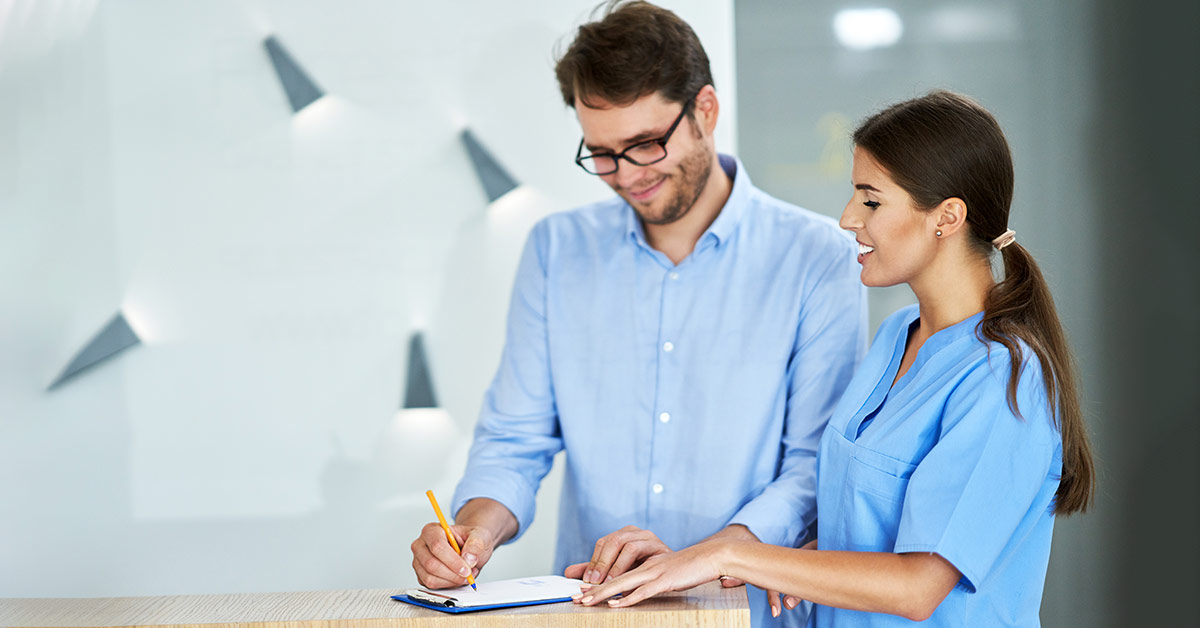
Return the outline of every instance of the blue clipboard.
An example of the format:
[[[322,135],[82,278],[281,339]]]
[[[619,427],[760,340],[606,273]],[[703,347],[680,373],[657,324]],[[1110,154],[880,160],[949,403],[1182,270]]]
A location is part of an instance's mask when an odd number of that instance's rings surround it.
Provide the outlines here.
[[[465,586],[450,589],[434,590],[423,588],[408,589],[390,597],[396,601],[452,614],[488,610],[568,602],[579,592],[582,581],[555,575],[549,575],[490,582],[479,585],[478,591]]]
[[[392,595],[391,599],[409,604],[447,613],[456,614],[488,610],[547,604],[571,601],[571,597],[548,599],[491,605],[461,607],[450,604],[436,604],[425,600],[414,598],[408,595]]]

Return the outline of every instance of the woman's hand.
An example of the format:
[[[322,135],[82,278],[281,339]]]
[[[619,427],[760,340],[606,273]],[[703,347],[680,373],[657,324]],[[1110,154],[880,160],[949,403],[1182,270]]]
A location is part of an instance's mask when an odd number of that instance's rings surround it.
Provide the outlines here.
[[[608,604],[613,607],[627,607],[664,592],[684,590],[718,579],[722,575],[721,562],[729,542],[722,540],[710,540],[676,552],[656,555],[644,561],[641,566],[600,586],[584,589],[579,596],[575,596],[576,602],[589,606],[608,600]],[[609,599],[618,594],[625,594],[621,599]]]
[[[630,525],[603,537],[597,541],[591,561],[572,565],[566,568],[564,575],[569,578],[577,578],[592,584],[600,584],[619,576],[653,556],[672,552],[653,532]]]

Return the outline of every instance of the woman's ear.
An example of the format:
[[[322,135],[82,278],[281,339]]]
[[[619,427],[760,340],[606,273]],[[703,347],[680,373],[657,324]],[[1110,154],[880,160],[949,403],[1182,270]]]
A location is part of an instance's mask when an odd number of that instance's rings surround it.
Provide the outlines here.
[[[951,197],[941,202],[930,215],[935,219],[935,234],[943,239],[967,227],[967,207],[965,202],[957,197]]]

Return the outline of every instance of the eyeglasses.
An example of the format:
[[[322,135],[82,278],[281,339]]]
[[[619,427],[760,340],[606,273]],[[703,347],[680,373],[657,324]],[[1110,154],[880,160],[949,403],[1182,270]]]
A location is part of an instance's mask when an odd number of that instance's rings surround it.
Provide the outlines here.
[[[582,169],[591,174],[601,176],[615,173],[618,169],[620,160],[623,159],[637,166],[647,166],[664,160],[667,156],[667,143],[689,109],[694,99],[686,102],[678,116],[664,135],[660,138],[648,140],[629,146],[619,153],[603,152],[582,155],[585,141],[581,138],[575,161]]]

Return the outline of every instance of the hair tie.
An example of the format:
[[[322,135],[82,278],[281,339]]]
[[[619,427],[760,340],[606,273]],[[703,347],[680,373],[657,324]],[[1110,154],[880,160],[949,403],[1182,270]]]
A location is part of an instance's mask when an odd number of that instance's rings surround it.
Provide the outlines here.
[[[1016,231],[1009,229],[996,238],[992,240],[992,244],[997,250],[1001,250],[1016,241]]]

